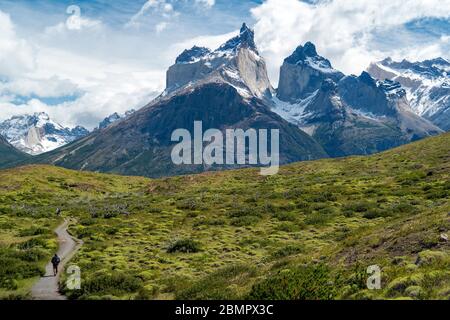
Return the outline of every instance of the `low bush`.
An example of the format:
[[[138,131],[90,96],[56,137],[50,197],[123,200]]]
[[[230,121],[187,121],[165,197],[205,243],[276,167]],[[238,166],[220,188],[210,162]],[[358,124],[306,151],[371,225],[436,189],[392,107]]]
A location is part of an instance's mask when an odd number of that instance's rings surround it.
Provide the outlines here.
[[[265,280],[253,286],[248,298],[252,300],[321,300],[334,299],[336,290],[333,280],[327,267],[322,265],[312,265],[290,270],[284,270],[274,275],[270,276]]]
[[[167,253],[178,253],[176,252],[183,253],[195,253],[200,251],[200,247],[199,243],[191,239],[180,239],[182,240],[178,240],[171,244],[169,246],[167,249]]]

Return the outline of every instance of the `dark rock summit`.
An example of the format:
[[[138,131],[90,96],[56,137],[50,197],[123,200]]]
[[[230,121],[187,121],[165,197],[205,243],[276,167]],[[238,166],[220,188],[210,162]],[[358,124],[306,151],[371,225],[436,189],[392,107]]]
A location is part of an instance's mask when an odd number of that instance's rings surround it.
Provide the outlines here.
[[[344,75],[342,73],[334,69],[329,61],[318,54],[315,45],[308,41],[304,46],[299,46],[292,55],[285,59],[280,71],[279,88],[278,86],[277,96],[280,100],[293,103],[299,100],[306,98],[320,88],[324,79],[330,79],[337,83]]]

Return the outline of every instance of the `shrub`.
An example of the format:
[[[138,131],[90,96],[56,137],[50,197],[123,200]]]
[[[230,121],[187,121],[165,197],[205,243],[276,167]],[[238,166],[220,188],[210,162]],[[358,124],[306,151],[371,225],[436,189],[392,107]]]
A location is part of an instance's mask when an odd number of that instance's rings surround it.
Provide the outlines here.
[[[292,212],[279,212],[275,214],[274,213],[274,217],[281,221],[291,221],[291,222],[296,220],[297,218],[297,214]]]
[[[289,222],[284,222],[280,224],[276,229],[280,231],[287,232],[295,232],[300,230],[300,226],[297,225],[293,223]]]
[[[67,290],[66,294],[72,297],[77,297],[97,295],[100,296],[110,295],[119,296],[123,294],[137,292],[143,288],[143,282],[138,277],[120,272],[115,272],[111,274],[103,274],[97,275],[84,281],[83,282],[80,290]]]
[[[373,207],[373,204],[369,202],[361,201],[359,202],[355,202],[348,204],[344,207],[344,211],[354,212],[361,213],[366,212]]]
[[[176,207],[181,210],[196,210],[198,207],[198,205],[195,199],[186,199],[179,203],[178,203]]]
[[[241,227],[253,225],[259,222],[260,218],[259,218],[255,216],[245,216],[241,217],[233,218],[231,221],[231,225],[237,227]]]
[[[193,240],[189,239],[180,239],[182,240],[178,240],[171,244],[169,246],[167,249],[167,253],[174,253],[178,252],[183,253],[195,253],[200,251],[200,247],[199,243]]]
[[[48,234],[52,232],[47,228],[37,227],[33,226],[33,227],[26,229],[24,229],[19,232],[19,236],[21,237],[34,236],[46,234]]]
[[[330,216],[325,214],[317,213],[312,213],[306,217],[305,222],[308,225],[323,225],[327,223],[330,219]]]
[[[215,272],[193,283],[186,288],[180,291],[176,296],[177,299],[187,300],[185,299],[194,300],[224,300],[239,299],[240,297],[234,288],[238,288],[249,279],[255,275],[255,271],[254,268],[244,265],[234,265],[217,270],[216,272]]]
[[[283,258],[288,256],[295,255],[304,251],[304,247],[299,245],[288,245],[284,247],[283,247],[272,253],[271,257],[275,259]]]
[[[335,288],[328,269],[325,265],[315,265],[313,266],[306,266],[291,270],[284,270],[253,286],[248,298],[252,300],[320,300],[333,299],[335,296]]]
[[[47,246],[46,241],[40,238],[33,238],[31,239],[26,241],[22,243],[18,244],[18,248],[24,250],[33,248],[37,247],[41,247],[46,248]]]
[[[389,212],[374,208],[375,209],[371,209],[363,214],[363,217],[367,219],[374,219],[378,218],[385,217],[389,216]]]

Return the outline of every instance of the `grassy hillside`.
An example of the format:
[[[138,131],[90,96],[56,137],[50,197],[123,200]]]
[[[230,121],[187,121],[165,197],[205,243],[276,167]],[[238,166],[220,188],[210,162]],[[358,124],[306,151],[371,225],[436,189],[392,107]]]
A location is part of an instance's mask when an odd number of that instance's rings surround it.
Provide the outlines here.
[[[372,156],[299,163],[283,167],[277,176],[261,177],[257,169],[222,172],[155,180],[76,172],[49,166],[32,166],[0,172],[0,297],[24,298],[30,285],[54,251],[55,243],[50,231],[59,221],[53,216],[57,207],[63,208],[63,215],[76,217],[79,221],[69,231],[86,242],[73,261],[81,268],[83,283],[80,291],[63,290],[72,299],[113,299],[117,298],[156,299],[240,299],[244,298],[271,299],[376,299],[381,298],[450,299],[450,243],[444,239],[450,228],[450,135],[447,134]],[[382,290],[366,290],[366,268],[376,264],[382,269]]]

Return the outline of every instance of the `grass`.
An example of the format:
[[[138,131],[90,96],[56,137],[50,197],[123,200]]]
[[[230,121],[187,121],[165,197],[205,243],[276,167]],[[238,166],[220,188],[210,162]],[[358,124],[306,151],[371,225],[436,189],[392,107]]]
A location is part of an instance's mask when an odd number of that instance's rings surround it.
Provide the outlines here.
[[[450,299],[450,244],[440,236],[450,231],[450,135],[446,134],[373,156],[298,163],[283,167],[278,175],[268,177],[260,176],[257,169],[220,172],[155,180],[74,171],[48,166],[32,166],[0,171],[0,270],[2,274],[0,298],[26,298],[31,285],[57,247],[51,231],[60,222],[55,215],[56,208],[62,208],[63,215],[77,218],[78,223],[70,228],[70,232],[84,241],[84,245],[71,262],[81,268],[82,289],[73,291],[62,288],[71,299],[245,299],[249,298],[280,299]],[[382,271],[382,290],[366,289],[367,268],[371,265],[379,265]],[[11,258],[24,270],[4,273]]]

